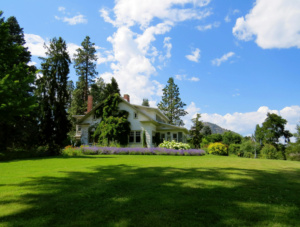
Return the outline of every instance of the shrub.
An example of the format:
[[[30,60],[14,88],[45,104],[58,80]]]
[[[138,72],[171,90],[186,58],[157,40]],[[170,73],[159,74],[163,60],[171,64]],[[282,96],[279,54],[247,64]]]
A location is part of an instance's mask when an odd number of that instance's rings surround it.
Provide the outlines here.
[[[210,154],[219,155],[225,155],[229,154],[227,152],[227,146],[226,146],[223,144],[219,142],[211,144],[208,147],[208,151]]]
[[[289,160],[296,161],[300,161],[300,143],[298,142],[296,143],[289,143],[286,149],[286,158]]]
[[[250,140],[244,139],[242,144],[240,146],[240,150],[238,152],[238,156],[248,158],[254,158],[255,154],[255,148],[258,155],[259,154],[260,146],[260,144],[258,143],[256,143]]]
[[[210,142],[205,138],[203,138],[201,143],[200,146],[202,148],[207,148],[209,146]]]
[[[78,156],[83,155],[82,148],[84,147],[77,148],[79,147],[74,147],[70,145],[66,146],[62,151],[61,154],[64,156]]]
[[[159,144],[159,147],[162,148],[172,149],[179,150],[187,150],[191,148],[190,145],[185,143],[172,141],[171,142],[169,141],[164,141],[163,143]]]
[[[277,149],[272,145],[268,144],[265,144],[261,151],[261,156],[262,158],[271,159],[277,159],[278,155]]]
[[[240,145],[238,144],[230,144],[229,149],[229,154],[232,154],[237,155],[240,149]]]

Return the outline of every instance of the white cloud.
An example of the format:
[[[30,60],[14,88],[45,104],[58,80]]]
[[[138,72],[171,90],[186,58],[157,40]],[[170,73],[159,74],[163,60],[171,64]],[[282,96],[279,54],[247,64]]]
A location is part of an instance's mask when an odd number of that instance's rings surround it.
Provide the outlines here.
[[[225,54],[220,58],[219,59],[217,58],[213,60],[212,59],[212,64],[215,65],[220,66],[222,62],[225,62],[226,61],[231,57],[235,55],[236,54],[232,52],[228,52],[230,53]]]
[[[199,78],[195,77],[187,78],[187,75],[175,75],[175,79],[180,80],[187,80],[196,82],[199,81]]]
[[[255,41],[257,45],[264,49],[279,48],[286,48],[295,47],[300,48],[300,0],[256,0],[256,4],[254,6],[246,16],[238,18],[232,32],[238,39],[246,41],[252,40],[256,37]]]
[[[261,106],[257,111],[242,113],[236,112],[232,114],[228,113],[224,115],[217,114],[213,114],[201,113],[201,120],[205,122],[210,122],[218,125],[223,128],[231,130],[235,132],[239,133],[244,136],[253,134],[255,130],[257,124],[261,125],[265,121],[268,112],[278,114],[288,121],[287,126],[286,124],[286,129],[291,131],[293,134],[295,131],[296,125],[299,124],[300,116],[300,106],[294,106],[286,107],[281,110],[272,110],[265,106]],[[190,113],[182,118],[188,129],[191,125],[191,119],[195,117],[196,113],[200,113],[200,108],[195,107],[197,106],[193,102],[185,109]]]
[[[192,78],[188,78],[188,80],[192,81],[196,81],[194,82],[199,81],[199,78],[193,77]]]
[[[31,53],[31,55],[36,56],[44,57],[46,56],[45,54],[44,43],[46,43],[46,41],[44,39],[37,35],[31,34],[24,34],[25,39],[26,43],[25,46],[29,48],[29,50]]]
[[[149,1],[131,0],[119,0],[115,2],[115,6],[112,10],[105,8],[100,9],[100,14],[103,19],[117,28],[117,31],[107,39],[112,45],[112,49],[110,53],[100,53],[98,63],[110,62],[110,71],[104,73],[100,76],[108,83],[113,76],[117,80],[122,94],[127,93],[131,95],[131,102],[140,104],[143,98],[148,98],[153,107],[162,94],[163,85],[151,77],[158,75],[156,68],[162,69],[170,59],[172,50],[171,37],[165,37],[163,43],[163,51],[158,50],[153,44],[157,35],[163,35],[171,30],[175,26],[178,21],[183,21],[191,19],[201,19],[210,15],[211,11],[207,7],[206,9],[200,8],[209,4],[210,0],[168,0],[164,1],[158,0]],[[140,30],[132,31],[130,27],[136,25],[140,26]],[[157,66],[153,65],[157,58],[159,61]]]
[[[186,58],[191,61],[198,62],[198,60],[200,57],[200,51],[201,53],[200,49],[196,48],[196,50],[194,51],[192,51],[192,55],[186,55]]]
[[[57,16],[55,16],[55,19],[60,20],[64,21],[62,22],[66,22],[70,25],[75,25],[81,23],[87,23],[87,19],[83,18],[86,16],[80,14],[78,15],[70,18],[66,17],[60,18]]]
[[[46,57],[45,51],[46,53],[46,51],[44,47],[44,44],[48,45],[49,42],[45,40],[41,37],[39,35],[31,34],[24,34],[26,43],[25,46],[29,48],[29,50],[33,56]],[[72,43],[67,43],[67,48],[71,59],[73,58],[73,54],[77,51],[75,50],[81,47],[77,45]]]
[[[26,65],[33,66],[37,64],[37,63],[33,61],[32,62],[28,62],[28,64]]]
[[[231,21],[230,16],[231,15],[233,15],[240,12],[238,9],[234,9],[236,10],[231,10],[226,16],[224,19],[226,23],[227,21],[227,23]]]
[[[219,27],[220,26],[220,22],[215,22],[215,23],[202,26],[197,26],[196,28],[200,31],[204,31],[210,29],[212,29],[214,27]]]
[[[139,24],[143,28],[148,27],[153,18],[158,18],[162,20],[167,21],[175,22],[184,21],[190,19],[201,19],[212,14],[209,9],[204,10],[200,10],[200,8],[209,4],[210,0],[168,0],[164,1],[158,0],[147,1],[133,0],[118,0],[113,10],[115,14],[115,20],[112,20],[109,16],[110,10],[103,8],[100,11],[101,15],[105,21],[112,24],[117,27],[126,26],[132,26],[135,24]],[[189,3],[194,4],[194,7],[186,9],[183,9],[182,6]],[[176,6],[180,6],[177,9]]]
[[[65,13],[65,7],[58,7],[58,11],[60,11],[64,13]]]

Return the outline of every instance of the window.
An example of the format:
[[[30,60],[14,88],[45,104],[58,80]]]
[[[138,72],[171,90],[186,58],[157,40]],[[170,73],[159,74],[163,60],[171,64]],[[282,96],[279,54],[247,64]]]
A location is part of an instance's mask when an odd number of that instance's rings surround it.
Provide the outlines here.
[[[137,119],[138,117],[137,113],[135,111],[133,117],[134,115],[134,119]]]
[[[174,139],[177,143],[177,133],[174,133],[173,136],[173,141]]]
[[[96,115],[94,113],[93,118],[93,120],[96,120]]]
[[[132,131],[130,132],[129,141],[130,143],[134,143],[134,131]]]
[[[169,132],[167,132],[167,141],[171,141],[171,133]]]
[[[161,141],[162,143],[165,139],[165,134],[163,132],[161,135]]]
[[[81,126],[79,124],[77,127],[77,131],[80,132],[81,132]]]
[[[136,131],[136,143],[140,143],[141,141],[141,132],[140,131]]]
[[[132,131],[130,132],[129,141],[131,143],[140,143],[141,141],[141,131]]]
[[[183,133],[182,132],[178,132],[178,142],[183,142]]]

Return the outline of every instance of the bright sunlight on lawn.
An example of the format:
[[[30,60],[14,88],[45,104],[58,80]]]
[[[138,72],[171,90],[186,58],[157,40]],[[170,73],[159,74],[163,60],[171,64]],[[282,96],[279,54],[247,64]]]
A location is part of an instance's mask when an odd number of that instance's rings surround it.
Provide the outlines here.
[[[300,226],[300,199],[299,195],[300,187],[300,163],[287,161],[242,159],[243,158],[212,156],[133,156],[101,155],[103,156],[60,157],[0,162],[0,226],[174,226]]]

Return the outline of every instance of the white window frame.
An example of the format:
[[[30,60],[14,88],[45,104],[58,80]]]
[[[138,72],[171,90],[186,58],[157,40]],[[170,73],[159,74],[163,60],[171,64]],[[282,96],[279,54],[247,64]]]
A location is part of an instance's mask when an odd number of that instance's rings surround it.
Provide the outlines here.
[[[136,112],[133,113],[133,118],[136,119],[138,119],[138,113]]]
[[[130,134],[132,132],[135,134],[133,135],[134,141],[132,142],[128,142],[131,144],[138,143],[142,143],[142,131],[140,130],[132,130],[131,132],[130,130]],[[136,142],[136,132],[140,132],[140,142]]]

